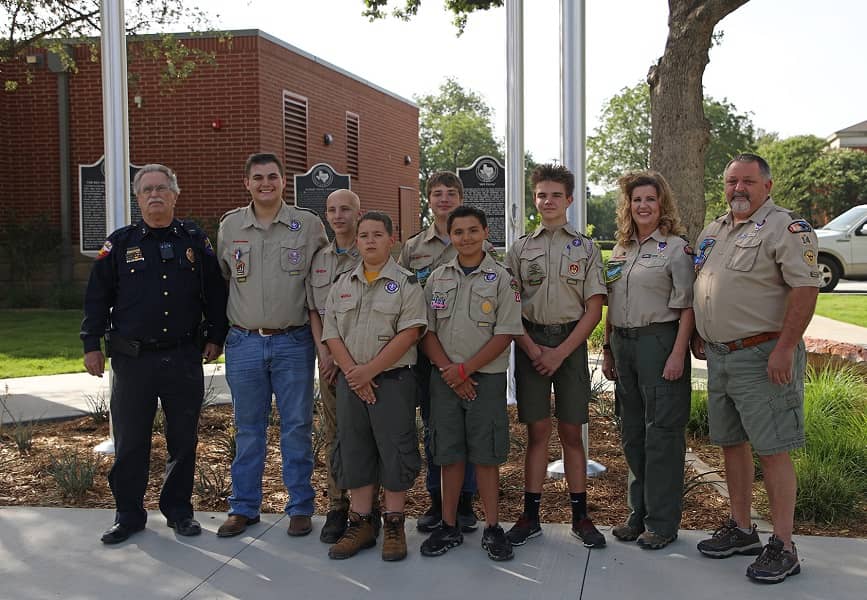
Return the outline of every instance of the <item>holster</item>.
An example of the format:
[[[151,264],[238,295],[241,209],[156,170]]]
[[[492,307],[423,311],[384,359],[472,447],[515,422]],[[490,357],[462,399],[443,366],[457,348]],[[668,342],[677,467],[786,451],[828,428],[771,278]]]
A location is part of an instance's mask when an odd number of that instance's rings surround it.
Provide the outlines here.
[[[123,355],[133,357],[138,357],[141,350],[141,342],[136,340],[129,340],[112,331],[107,331],[105,335],[106,356],[110,357],[113,355]]]

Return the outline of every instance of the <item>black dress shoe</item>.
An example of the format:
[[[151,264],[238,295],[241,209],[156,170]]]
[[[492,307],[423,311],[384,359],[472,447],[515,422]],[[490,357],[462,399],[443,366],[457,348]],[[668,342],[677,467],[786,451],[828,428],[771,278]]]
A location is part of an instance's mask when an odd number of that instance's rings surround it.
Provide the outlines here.
[[[116,523],[102,534],[101,541],[105,544],[115,544],[120,543],[128,539],[133,534],[144,529],[144,525],[136,527],[128,526],[120,523]]]
[[[182,536],[195,536],[201,534],[201,527],[198,521],[197,521],[191,517],[185,517],[177,521],[167,521],[168,527],[175,529],[178,534]]]

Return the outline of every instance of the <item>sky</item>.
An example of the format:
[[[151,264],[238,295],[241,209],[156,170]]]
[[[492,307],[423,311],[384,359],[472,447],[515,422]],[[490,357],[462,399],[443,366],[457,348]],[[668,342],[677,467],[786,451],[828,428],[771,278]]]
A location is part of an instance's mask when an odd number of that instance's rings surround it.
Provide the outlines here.
[[[787,137],[809,133],[822,137],[867,119],[867,78],[865,74],[863,23],[867,23],[867,2],[860,0],[751,0],[716,26],[723,31],[723,42],[712,50],[704,76],[705,94],[734,104],[740,113],[749,113],[756,127]],[[470,14],[464,35],[459,37],[441,0],[424,0],[418,15],[409,23],[390,18],[372,23],[361,16],[363,0],[209,0],[198,4],[210,12],[215,26],[222,29],[259,29],[407,99],[435,92],[448,76],[481,95],[495,111],[495,136],[504,139],[506,114],[505,8]],[[587,134],[592,134],[605,102],[621,90],[644,80],[649,67],[663,54],[667,31],[667,0],[586,0],[586,82],[585,113]],[[524,74],[525,146],[539,162],[559,159],[559,0],[525,0],[524,5]]]

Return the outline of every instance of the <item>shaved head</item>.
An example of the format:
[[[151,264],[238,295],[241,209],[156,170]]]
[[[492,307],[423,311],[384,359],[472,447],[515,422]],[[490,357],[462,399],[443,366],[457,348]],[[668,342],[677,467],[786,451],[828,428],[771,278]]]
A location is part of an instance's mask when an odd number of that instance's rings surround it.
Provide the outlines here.
[[[326,206],[333,204],[338,204],[342,202],[351,202],[356,209],[360,209],[360,200],[357,194],[347,189],[338,189],[333,192],[327,197]]]

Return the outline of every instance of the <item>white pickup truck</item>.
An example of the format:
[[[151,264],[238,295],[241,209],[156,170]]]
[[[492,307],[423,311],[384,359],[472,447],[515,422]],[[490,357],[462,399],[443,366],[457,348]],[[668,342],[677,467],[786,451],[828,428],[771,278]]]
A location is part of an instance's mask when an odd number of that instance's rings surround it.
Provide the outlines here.
[[[834,289],[840,278],[856,280],[867,280],[867,204],[853,207],[832,220],[822,228],[816,229],[819,251],[818,264],[822,279],[821,292],[828,292]]]

